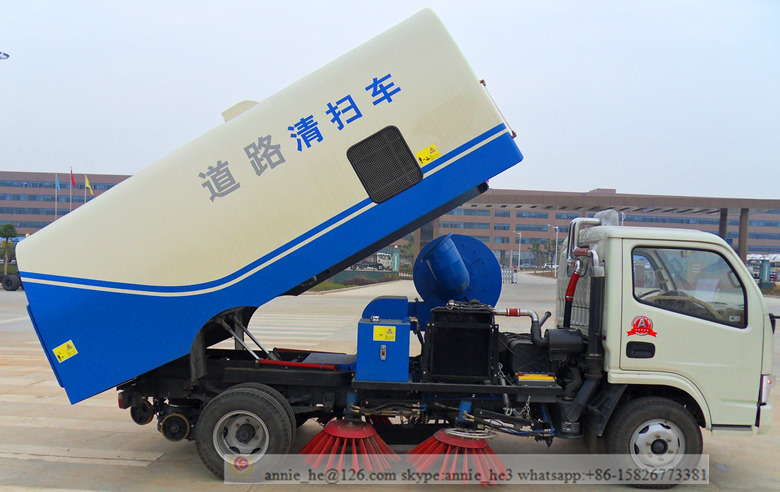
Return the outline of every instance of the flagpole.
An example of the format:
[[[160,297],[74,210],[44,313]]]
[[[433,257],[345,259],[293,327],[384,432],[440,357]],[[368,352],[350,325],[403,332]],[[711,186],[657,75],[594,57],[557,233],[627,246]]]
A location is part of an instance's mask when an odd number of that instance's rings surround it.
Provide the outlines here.
[[[72,212],[72,200],[73,188],[75,185],[74,177],[73,176],[72,168],[71,166],[70,173],[70,184],[69,189],[70,191],[69,196],[70,194],[70,199],[69,212]]]
[[[56,221],[58,217],[57,218],[58,212],[58,177],[56,173],[55,174],[55,216],[54,221]]]
[[[84,175],[85,179],[84,194],[84,204],[86,204],[87,200],[87,188],[86,184],[87,180],[86,174]]]

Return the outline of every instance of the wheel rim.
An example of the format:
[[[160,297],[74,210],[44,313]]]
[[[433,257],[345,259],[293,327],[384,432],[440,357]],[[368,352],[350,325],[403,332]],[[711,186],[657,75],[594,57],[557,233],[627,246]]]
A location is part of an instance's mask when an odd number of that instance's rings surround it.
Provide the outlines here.
[[[245,456],[251,463],[255,463],[264,455],[269,446],[269,434],[267,426],[255,413],[240,410],[231,412],[220,418],[214,428],[213,440],[216,451],[225,461],[232,462],[237,455]]]
[[[677,425],[670,421],[662,419],[652,419],[638,426],[631,436],[630,445],[631,456],[634,462],[638,465],[651,468],[671,467],[675,466],[681,462],[685,453],[685,438],[682,431]]]

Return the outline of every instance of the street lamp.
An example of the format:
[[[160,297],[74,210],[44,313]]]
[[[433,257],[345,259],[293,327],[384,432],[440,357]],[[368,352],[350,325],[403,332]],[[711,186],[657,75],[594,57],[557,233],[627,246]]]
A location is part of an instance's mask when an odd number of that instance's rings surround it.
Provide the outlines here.
[[[518,241],[518,259],[517,266],[519,267],[521,264],[521,254],[522,238],[522,234],[521,232],[513,231],[515,234],[519,236]]]
[[[516,270],[511,272],[512,278],[512,283],[518,283],[518,274],[519,268],[521,264],[521,256],[522,236],[522,232],[512,231],[515,234],[519,236],[518,241],[518,258]],[[510,248],[510,259],[512,255]]]
[[[508,250],[509,258],[509,268],[510,274],[513,270],[513,257],[512,253],[513,249],[511,246],[511,242],[510,241],[509,252]]]
[[[555,229],[555,250],[553,263],[554,267],[552,268],[556,268],[558,264],[558,226],[553,226],[549,224],[548,223],[548,228],[550,227],[554,227]]]

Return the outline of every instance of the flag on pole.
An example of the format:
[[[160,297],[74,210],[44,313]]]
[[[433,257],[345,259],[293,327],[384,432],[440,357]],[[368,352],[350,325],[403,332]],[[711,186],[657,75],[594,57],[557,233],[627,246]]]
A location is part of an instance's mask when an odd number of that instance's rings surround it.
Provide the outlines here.
[[[88,179],[87,175],[85,175],[85,190],[89,188],[90,194],[94,196],[93,190]]]
[[[57,191],[61,191],[61,187],[59,179],[57,174],[55,174],[56,187]]]
[[[72,166],[70,169],[70,173],[71,185],[74,189],[76,185],[75,180],[72,169]]]

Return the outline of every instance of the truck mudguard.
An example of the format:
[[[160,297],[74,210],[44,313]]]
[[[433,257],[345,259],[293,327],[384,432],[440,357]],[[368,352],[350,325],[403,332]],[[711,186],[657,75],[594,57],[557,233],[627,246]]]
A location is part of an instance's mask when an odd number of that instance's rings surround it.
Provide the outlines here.
[[[485,190],[487,180],[523,159],[499,113],[442,24],[430,10],[423,11],[260,103],[245,102],[225,113],[227,121],[20,243],[17,254],[33,324],[56,375],[73,404],[187,354],[199,330],[214,316],[235,306],[257,307],[284,293],[298,293]]]

